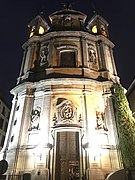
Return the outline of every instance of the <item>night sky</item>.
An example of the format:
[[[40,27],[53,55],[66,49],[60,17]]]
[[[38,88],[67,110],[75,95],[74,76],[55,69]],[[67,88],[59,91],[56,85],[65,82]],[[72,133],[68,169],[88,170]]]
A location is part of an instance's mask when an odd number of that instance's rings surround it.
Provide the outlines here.
[[[28,25],[30,21],[42,11],[47,22],[49,22],[48,16],[54,12],[58,10],[62,9],[62,0],[27,0],[1,0],[0,5],[0,95],[4,97],[7,102],[10,103],[13,97],[10,93],[10,91],[16,84],[16,80],[19,75],[23,54],[22,44],[28,39]],[[107,20],[109,24],[109,32],[110,40],[115,44],[114,51],[114,55],[117,71],[121,81],[121,84],[127,89],[133,80],[134,79],[135,59],[135,0],[92,0],[73,0],[73,9],[78,10],[82,12],[88,16],[86,22],[94,15],[93,11],[93,7],[95,7],[98,14],[99,14]]]

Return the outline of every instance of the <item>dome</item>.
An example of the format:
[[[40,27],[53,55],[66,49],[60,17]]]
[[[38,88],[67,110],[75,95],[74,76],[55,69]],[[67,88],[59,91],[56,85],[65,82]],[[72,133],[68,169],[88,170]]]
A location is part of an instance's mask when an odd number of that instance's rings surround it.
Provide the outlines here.
[[[66,8],[68,9],[65,9],[58,11],[55,12],[49,16],[51,23],[51,29],[50,29],[51,31],[66,30],[85,30],[84,24],[87,16],[81,12],[76,10],[70,9]]]

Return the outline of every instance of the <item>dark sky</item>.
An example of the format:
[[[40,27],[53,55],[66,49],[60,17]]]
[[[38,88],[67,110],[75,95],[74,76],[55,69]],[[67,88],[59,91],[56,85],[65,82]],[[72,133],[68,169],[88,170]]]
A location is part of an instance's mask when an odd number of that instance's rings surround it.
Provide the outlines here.
[[[47,22],[48,20],[48,16],[55,11],[62,9],[62,0],[14,0],[1,0],[0,5],[0,95],[2,96],[10,103],[13,97],[10,93],[10,91],[16,84],[16,80],[19,74],[23,53],[22,47],[23,43],[27,40],[28,36],[28,28],[27,26],[32,19],[42,11],[44,12],[44,16]],[[117,70],[122,84],[125,88],[128,88],[134,78],[135,54],[135,0],[92,0],[72,0],[73,4],[73,9],[78,10],[84,13],[88,16],[86,22],[93,16],[93,12],[92,3],[96,7],[97,13],[104,17],[108,21],[109,25],[109,33],[111,41],[115,44],[114,52],[114,56]]]

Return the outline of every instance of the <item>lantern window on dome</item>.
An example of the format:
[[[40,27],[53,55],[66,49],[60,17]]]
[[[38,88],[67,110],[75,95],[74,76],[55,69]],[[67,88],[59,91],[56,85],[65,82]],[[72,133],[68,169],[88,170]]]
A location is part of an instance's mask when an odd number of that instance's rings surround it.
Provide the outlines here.
[[[97,33],[97,26],[95,24],[92,28],[92,32],[94,33]]]
[[[98,35],[102,35],[106,37],[110,36],[108,34],[108,25],[109,25],[107,21],[101,16],[96,14],[96,15],[93,16],[88,23],[87,27],[86,27],[90,33],[96,34]]]
[[[38,35],[42,35],[46,32],[48,31],[49,27],[45,20],[40,16],[35,16],[37,17],[33,19],[28,26],[29,28],[29,33],[30,31],[29,36],[30,38],[35,35],[38,36]]]
[[[31,38],[34,34],[35,28],[35,26],[33,26],[30,32],[29,38],[30,36]]]
[[[39,34],[44,34],[45,31],[43,27],[41,26],[39,26]]]

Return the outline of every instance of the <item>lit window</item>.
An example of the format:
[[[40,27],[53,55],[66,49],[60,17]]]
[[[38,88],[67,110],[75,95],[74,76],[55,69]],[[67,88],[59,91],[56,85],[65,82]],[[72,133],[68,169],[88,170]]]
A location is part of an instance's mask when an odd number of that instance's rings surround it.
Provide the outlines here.
[[[31,38],[34,34],[34,32],[31,32],[30,35]]]
[[[32,37],[34,35],[35,29],[37,27],[33,26],[30,33],[30,37]]]
[[[44,28],[40,26],[39,29],[39,34],[43,34],[44,32]]]
[[[96,25],[92,27],[92,31],[93,33],[97,33],[97,26]]]

